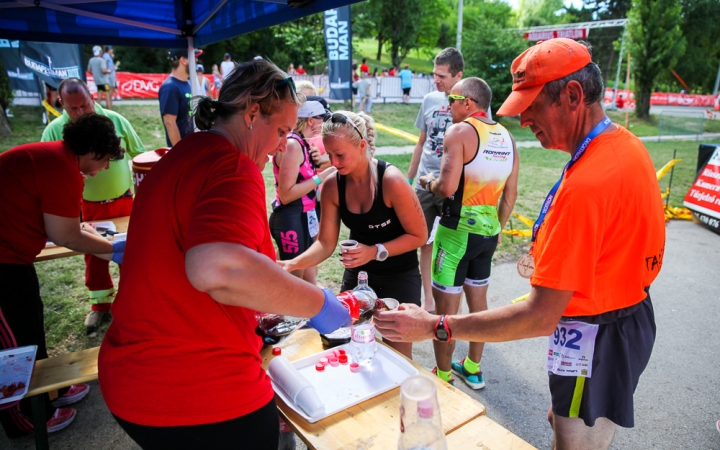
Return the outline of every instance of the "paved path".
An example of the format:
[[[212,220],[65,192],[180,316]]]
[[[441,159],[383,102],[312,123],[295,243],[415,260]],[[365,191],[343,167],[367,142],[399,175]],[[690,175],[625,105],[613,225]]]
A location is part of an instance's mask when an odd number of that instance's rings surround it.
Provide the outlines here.
[[[720,237],[697,224],[685,221],[673,221],[667,225],[667,241],[664,268],[651,289],[658,331],[654,351],[648,367],[641,379],[635,396],[636,428],[618,430],[612,449],[720,449],[720,436],[714,426],[720,418],[720,394],[718,348],[720,340],[720,308],[717,301],[720,290]],[[487,345],[483,362],[487,386],[483,391],[472,391],[459,381],[457,387],[486,405],[488,416],[540,449],[550,449],[552,436],[546,417],[550,402],[544,356],[547,343],[546,337]],[[57,449],[139,449],[117,425],[106,408],[96,382],[87,398],[77,405],[78,417],[69,428],[50,436],[51,447]],[[489,292],[489,306],[495,308],[509,304],[511,300],[530,291],[528,283],[517,275],[515,264],[501,264],[494,267]],[[431,343],[425,342],[415,345],[414,359],[429,368],[435,364]],[[10,441],[0,431],[0,449],[34,449],[32,436]],[[467,343],[459,342],[455,357],[461,357],[467,350]]]

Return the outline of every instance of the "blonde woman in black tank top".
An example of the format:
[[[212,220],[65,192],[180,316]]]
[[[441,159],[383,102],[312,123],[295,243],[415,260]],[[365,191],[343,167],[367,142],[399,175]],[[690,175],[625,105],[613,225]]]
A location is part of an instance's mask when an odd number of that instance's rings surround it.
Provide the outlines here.
[[[291,260],[277,262],[290,272],[318,264],[330,257],[337,247],[341,220],[351,231],[350,238],[359,241],[358,248],[343,253],[341,259],[345,268],[342,290],[353,289],[357,283],[357,274],[361,269],[368,272],[370,285],[381,298],[394,298],[403,303],[420,304],[421,283],[416,250],[427,241],[428,235],[422,210],[416,195],[401,171],[387,163],[373,158],[375,132],[373,118],[362,113],[338,112],[323,124],[323,141],[332,165],[338,169],[338,176],[328,178],[324,183],[321,201],[322,211],[319,238],[305,253]],[[385,342],[407,356],[412,358],[412,343]]]

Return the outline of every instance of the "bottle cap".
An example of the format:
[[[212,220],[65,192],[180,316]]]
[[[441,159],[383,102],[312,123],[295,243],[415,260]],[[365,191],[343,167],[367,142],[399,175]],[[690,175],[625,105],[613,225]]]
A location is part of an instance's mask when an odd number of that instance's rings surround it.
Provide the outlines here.
[[[327,365],[329,360],[325,357],[321,357],[319,361],[321,364],[326,365]]]
[[[364,271],[360,271],[358,275],[358,280],[368,280],[368,276],[367,272]]]
[[[348,359],[347,355],[343,354],[342,353],[338,359],[341,364],[346,364],[348,363]]]
[[[346,355],[346,351],[344,349],[340,349],[338,350],[337,350],[340,356],[341,355]]]
[[[315,365],[316,371],[324,371],[325,369],[325,365],[321,363],[319,363]]]
[[[422,400],[418,402],[418,413],[419,417],[424,419],[428,419],[432,418],[433,414],[433,402],[427,399],[426,400]]]
[[[280,355],[282,351],[281,348],[277,347],[273,347],[272,352],[273,355]]]
[[[330,359],[329,362],[331,366],[338,366],[339,364],[339,359],[334,357]]]
[[[359,364],[357,363],[353,363],[348,367],[350,367],[350,371],[354,373],[359,371]]]

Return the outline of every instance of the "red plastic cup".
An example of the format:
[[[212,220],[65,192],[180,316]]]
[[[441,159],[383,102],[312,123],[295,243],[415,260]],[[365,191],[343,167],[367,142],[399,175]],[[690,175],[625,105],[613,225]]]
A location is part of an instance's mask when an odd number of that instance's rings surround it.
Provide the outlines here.
[[[276,356],[281,354],[282,351],[281,348],[277,347],[273,347],[272,352],[272,354]]]

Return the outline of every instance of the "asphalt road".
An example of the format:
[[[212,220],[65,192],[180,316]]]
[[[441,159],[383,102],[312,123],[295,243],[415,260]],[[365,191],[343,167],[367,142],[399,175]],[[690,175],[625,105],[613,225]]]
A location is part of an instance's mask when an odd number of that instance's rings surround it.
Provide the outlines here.
[[[668,224],[667,242],[664,266],[651,291],[657,322],[657,339],[650,363],[640,380],[635,397],[635,429],[618,429],[612,449],[720,449],[720,437],[714,425],[720,418],[720,393],[718,351],[720,340],[720,308],[717,301],[720,290],[720,236],[694,223],[683,221],[674,221]],[[550,401],[545,366],[546,337],[520,341],[487,345],[483,362],[487,386],[481,391],[472,391],[458,380],[457,387],[475,398],[486,406],[488,416],[540,449],[551,449],[552,435],[546,416]],[[138,448],[116,424],[105,406],[95,381],[89,396],[77,405],[78,417],[67,429],[49,436],[52,449],[134,449]],[[489,292],[489,306],[495,308],[509,304],[511,300],[530,291],[528,283],[518,276],[514,264],[501,264],[494,267]],[[416,361],[431,368],[434,364],[431,342],[416,344],[414,356]],[[0,432],[0,449],[34,449],[32,436],[10,441]],[[456,358],[462,357],[467,350],[467,343],[457,343]]]

